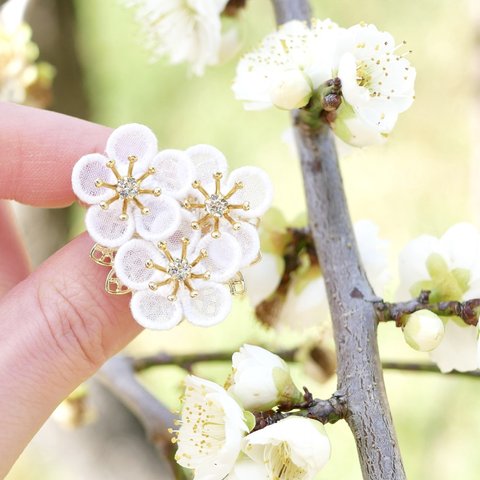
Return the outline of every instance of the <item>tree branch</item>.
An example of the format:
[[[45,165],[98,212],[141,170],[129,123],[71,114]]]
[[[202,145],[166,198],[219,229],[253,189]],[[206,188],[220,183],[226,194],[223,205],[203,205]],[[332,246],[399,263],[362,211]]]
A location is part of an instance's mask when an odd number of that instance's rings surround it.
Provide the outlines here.
[[[429,304],[430,291],[422,291],[418,298],[403,302],[389,303],[382,300],[373,302],[377,311],[380,321],[395,321],[400,328],[403,324],[403,317],[417,311],[426,309],[440,316],[456,316],[463,320],[466,324],[475,326],[478,324],[478,320],[480,305],[480,299],[473,299],[462,302],[456,301],[448,301]]]
[[[383,362],[383,369],[397,370],[411,372],[428,373],[441,373],[437,366],[432,363],[420,363],[404,362],[387,361]],[[453,371],[443,375],[450,376],[457,376],[473,378],[480,378],[480,371],[478,370],[465,372]]]
[[[316,130],[311,130],[301,123],[297,112],[293,114],[295,136],[300,155],[311,228],[318,256],[324,277],[331,311],[338,363],[338,389],[345,397],[348,411],[346,418],[355,438],[364,480],[405,480],[405,474],[386,394],[376,338],[377,314],[374,306],[369,299],[376,297],[362,267],[349,214],[332,133],[325,123]],[[278,24],[294,19],[309,20],[308,0],[273,0]]]
[[[142,425],[149,440],[162,455],[168,460],[172,473],[172,478],[183,480],[188,478],[183,470],[174,459],[176,449],[171,440],[171,436],[168,430],[173,427],[176,416],[136,380],[132,359],[124,356],[116,356],[107,362],[99,371],[95,377],[100,383],[111,391],[135,416]]]

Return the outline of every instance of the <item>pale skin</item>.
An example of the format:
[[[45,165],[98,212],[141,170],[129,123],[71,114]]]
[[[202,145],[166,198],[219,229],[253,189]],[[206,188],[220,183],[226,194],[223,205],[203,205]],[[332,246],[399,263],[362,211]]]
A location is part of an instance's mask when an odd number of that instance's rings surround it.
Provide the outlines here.
[[[128,298],[108,296],[104,291],[105,271],[88,258],[92,242],[87,234],[82,234],[57,252],[32,273],[23,242],[14,223],[7,204],[2,201],[12,199],[25,204],[41,207],[65,207],[76,200],[71,187],[71,173],[74,163],[83,155],[94,152],[102,153],[111,130],[102,126],[54,113],[10,104],[0,103],[0,410],[0,478],[4,477],[30,440],[55,408],[66,396],[139,333],[141,329],[129,315]]]

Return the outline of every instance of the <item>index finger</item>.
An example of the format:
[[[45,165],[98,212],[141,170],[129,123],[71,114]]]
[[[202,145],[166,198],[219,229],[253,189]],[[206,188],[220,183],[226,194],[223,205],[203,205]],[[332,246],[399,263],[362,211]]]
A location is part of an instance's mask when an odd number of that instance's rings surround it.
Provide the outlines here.
[[[56,113],[7,103],[0,103],[0,199],[11,199],[34,206],[51,207],[61,207],[71,204],[75,199],[71,184],[71,174],[73,166],[80,157],[89,153],[104,153],[106,141],[112,130],[93,123]]]

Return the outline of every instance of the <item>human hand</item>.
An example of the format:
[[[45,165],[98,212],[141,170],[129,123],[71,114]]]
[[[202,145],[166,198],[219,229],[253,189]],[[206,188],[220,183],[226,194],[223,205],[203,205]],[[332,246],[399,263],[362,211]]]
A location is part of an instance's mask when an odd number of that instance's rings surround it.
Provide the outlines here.
[[[94,373],[105,361],[128,343],[142,329],[130,317],[127,298],[108,296],[104,291],[105,271],[90,261],[88,253],[93,242],[86,234],[82,234],[53,255],[36,270],[30,273],[26,254],[6,204],[0,203],[0,478],[4,477],[21,452],[57,405],[79,384]],[[111,129],[59,114],[11,104],[0,104],[0,200],[13,199],[19,202],[40,207],[62,207],[71,204],[75,199],[71,186],[71,172],[74,164],[83,154],[103,151]]]

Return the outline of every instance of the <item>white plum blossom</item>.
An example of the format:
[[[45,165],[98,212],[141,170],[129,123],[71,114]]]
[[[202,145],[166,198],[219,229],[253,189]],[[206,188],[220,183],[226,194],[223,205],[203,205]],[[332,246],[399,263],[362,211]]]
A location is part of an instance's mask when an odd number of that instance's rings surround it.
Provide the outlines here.
[[[415,70],[401,53],[397,52],[398,47],[389,33],[380,31],[373,25],[359,24],[346,29],[339,27],[329,20],[313,19],[310,28],[305,22],[289,21],[264,39],[258,49],[244,56],[239,63],[233,89],[236,98],[244,102],[245,109],[260,110],[274,106],[283,109],[305,108],[318,116],[323,107],[323,97],[332,91],[333,79],[340,79],[340,86],[336,94],[341,96],[341,104],[333,115],[329,115],[328,120],[337,136],[349,144],[360,147],[384,142],[394,127],[399,115],[410,107],[414,99]]]
[[[108,139],[105,154],[93,153],[84,156],[75,164],[72,174],[72,187],[79,200],[89,205],[85,220],[87,230],[92,238],[101,245],[111,248],[117,248],[137,234],[148,240],[155,241],[166,239],[176,231],[181,221],[181,209],[178,199],[188,191],[193,178],[193,167],[187,155],[183,152],[175,150],[165,150],[157,153],[157,140],[152,131],[143,125],[129,123],[114,130]]]
[[[405,300],[419,295],[422,290],[430,290],[430,302],[451,301],[464,301],[480,297],[480,233],[476,227],[465,222],[452,226],[440,239],[426,234],[409,242],[399,256],[400,284],[398,291],[398,300]],[[445,333],[440,345],[430,353],[430,357],[439,367],[442,372],[448,372],[453,370],[468,371],[478,368],[479,360],[477,355],[478,343],[478,329],[465,323],[457,317],[443,317]]]
[[[329,45],[333,43],[339,29],[337,25],[329,20],[315,22],[316,26],[314,35],[305,22],[291,21],[283,25],[275,32],[266,36],[257,50],[245,55],[238,64],[235,81],[232,87],[236,98],[244,102],[245,110],[259,110],[276,106],[283,109],[290,109],[303,107],[308,103],[313,92],[324,82],[331,78]],[[313,38],[317,41],[314,45]]]
[[[324,279],[320,272],[316,274],[313,266],[305,278],[299,277],[294,278],[288,292],[277,324],[278,328],[287,327],[299,330],[314,326],[329,318],[329,308]],[[388,242],[378,236],[379,227],[369,220],[360,220],[353,225],[360,255],[363,264],[368,278],[377,295],[382,296],[385,287],[389,280],[388,259]]]
[[[257,463],[245,456],[241,456],[234,466],[232,471],[230,473],[226,478],[226,480],[270,480],[266,466],[262,463]]]
[[[219,239],[225,234],[233,236],[242,250],[240,268],[248,266],[259,257],[260,243],[257,227],[258,220],[272,204],[273,188],[268,176],[261,168],[250,166],[245,166],[234,170],[228,174],[228,166],[224,155],[217,149],[208,145],[198,145],[185,150],[194,165],[194,180],[188,196],[183,206],[194,214],[195,218],[192,224],[192,228],[205,234],[210,233],[213,238]]]
[[[423,309],[415,312],[413,314],[409,315],[403,328],[403,331],[406,342],[413,348],[419,351],[428,352],[434,350],[441,342],[444,336],[445,328],[443,322],[439,316],[428,310]]]
[[[185,382],[185,393],[182,406],[180,426],[177,437],[178,449],[175,457],[177,462],[184,467],[194,470],[194,480],[222,480],[231,472],[240,453],[243,439],[250,430],[243,410],[227,392],[215,383],[193,376],[188,376]]]
[[[206,66],[218,64],[221,60],[230,55],[225,50],[234,51],[238,48],[238,40],[236,30],[232,29],[222,34],[222,27],[221,14],[229,0],[122,0],[128,7],[135,7],[135,19],[141,27],[146,38],[146,48],[152,52],[154,60],[167,55],[171,63],[176,64],[186,62],[191,65],[192,71],[195,75],[203,75]]]
[[[246,344],[234,353],[232,359],[233,370],[228,391],[247,411],[266,411],[282,403],[297,403],[303,400],[303,395],[296,387],[291,377],[289,368],[285,361],[278,356],[260,347]]]
[[[408,109],[413,103],[416,72],[407,59],[397,53],[397,46],[392,36],[386,32],[379,31],[376,26],[362,23],[344,30],[339,37],[334,74],[342,81],[342,94],[344,102],[340,107],[333,125],[334,132],[343,140],[351,145],[364,146],[383,142],[394,128],[399,114]]]
[[[20,103],[38,107],[43,107],[47,105],[51,96],[50,89],[54,73],[53,66],[43,62],[36,63],[39,53],[37,45],[31,41],[32,32],[30,27],[24,21],[24,14],[28,4],[28,0],[9,0],[0,7],[0,101]]]
[[[242,270],[242,274],[248,287],[246,291],[249,301],[254,308],[276,291],[281,280],[283,272],[283,259],[278,255],[271,253],[262,253],[261,261],[253,264]]]
[[[241,259],[241,250],[234,238],[228,234],[222,235],[221,239],[216,240],[208,236],[186,238],[185,231],[179,230],[164,242],[160,243],[158,248],[150,242],[140,239],[131,240],[120,247],[115,257],[114,266],[116,274],[123,284],[133,291],[130,307],[134,318],[138,323],[147,328],[163,330],[173,328],[184,318],[198,326],[208,327],[225,320],[231,310],[232,300],[227,282],[238,271]],[[192,220],[185,211],[187,216],[185,224]]]
[[[280,421],[250,434],[244,440],[243,452],[257,463],[265,465],[269,479],[286,480],[312,480],[326,464],[330,457],[330,443],[323,427],[318,421],[296,416],[290,416]]]

